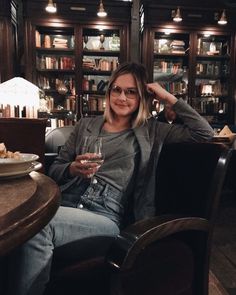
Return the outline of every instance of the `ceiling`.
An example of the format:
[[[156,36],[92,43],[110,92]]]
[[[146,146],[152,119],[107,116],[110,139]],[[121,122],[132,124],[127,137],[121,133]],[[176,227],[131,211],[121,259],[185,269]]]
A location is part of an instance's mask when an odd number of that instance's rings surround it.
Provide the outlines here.
[[[103,0],[104,5],[105,4],[110,4],[113,2],[138,2],[148,4],[155,4],[153,5],[164,4],[169,5],[171,4],[175,6],[177,5],[180,6],[184,5],[193,6],[196,4],[198,5],[196,6],[200,6],[202,3],[206,5],[211,6],[210,4],[216,4],[217,6],[221,5],[223,7],[229,8],[231,7],[236,8],[236,0],[207,0],[209,1],[203,0],[179,0],[178,2],[175,0]],[[86,2],[91,4],[94,3],[99,3],[100,0],[69,0],[71,1],[65,0],[53,0],[56,2],[60,3],[66,2],[70,2],[79,4],[84,3]],[[34,2],[47,2],[47,0],[34,0]],[[27,2],[29,0],[22,0],[23,2]]]

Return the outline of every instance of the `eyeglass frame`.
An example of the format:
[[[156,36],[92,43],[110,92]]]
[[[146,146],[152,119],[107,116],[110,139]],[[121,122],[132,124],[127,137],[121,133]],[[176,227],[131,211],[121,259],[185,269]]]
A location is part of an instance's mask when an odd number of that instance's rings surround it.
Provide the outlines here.
[[[133,100],[138,98],[139,96],[138,89],[136,88],[131,87],[129,88],[124,89],[117,85],[114,85],[110,87],[109,90],[110,95],[112,95],[112,96],[117,98],[118,97],[122,94],[123,91],[125,96],[128,100],[129,99]],[[119,90],[118,91],[118,92],[113,93],[111,92],[115,89]],[[127,93],[131,90],[132,90],[136,93],[131,94],[133,93]],[[129,95],[134,96],[136,97],[129,97]]]

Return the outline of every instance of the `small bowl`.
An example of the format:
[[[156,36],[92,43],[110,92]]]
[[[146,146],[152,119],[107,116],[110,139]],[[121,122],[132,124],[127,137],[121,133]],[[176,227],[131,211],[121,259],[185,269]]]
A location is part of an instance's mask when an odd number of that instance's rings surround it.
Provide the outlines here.
[[[24,171],[31,168],[32,162],[36,161],[39,157],[38,155],[34,154],[24,153],[20,153],[20,159],[8,158],[6,158],[0,159],[0,173],[6,173],[11,172]]]

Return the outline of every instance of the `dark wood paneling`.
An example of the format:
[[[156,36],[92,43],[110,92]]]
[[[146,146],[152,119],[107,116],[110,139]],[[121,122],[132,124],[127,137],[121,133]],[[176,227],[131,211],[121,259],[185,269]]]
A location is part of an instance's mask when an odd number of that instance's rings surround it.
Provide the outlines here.
[[[45,11],[46,1],[36,1],[38,0],[30,1],[26,0],[24,3],[24,13],[25,17],[34,18],[50,19],[61,18],[69,19],[74,22],[79,22],[98,21],[99,19],[96,14],[98,9],[99,1],[55,1],[57,4],[57,13],[51,15]],[[120,22],[124,21],[129,22],[131,18],[130,15],[131,3],[127,2],[119,2],[115,1],[104,2],[103,0],[105,10],[109,15],[101,21],[116,21]],[[86,9],[85,11],[71,10],[70,7],[81,7]]]

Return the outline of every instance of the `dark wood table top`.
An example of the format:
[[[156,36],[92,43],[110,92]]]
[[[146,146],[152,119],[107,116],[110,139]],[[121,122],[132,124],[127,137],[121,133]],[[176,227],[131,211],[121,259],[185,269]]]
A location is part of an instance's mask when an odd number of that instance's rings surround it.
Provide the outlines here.
[[[53,216],[58,208],[60,195],[59,189],[56,183],[51,179],[43,174],[36,172],[32,172],[28,175],[20,178],[0,179],[0,256],[4,255],[30,238],[43,228],[50,220]]]

